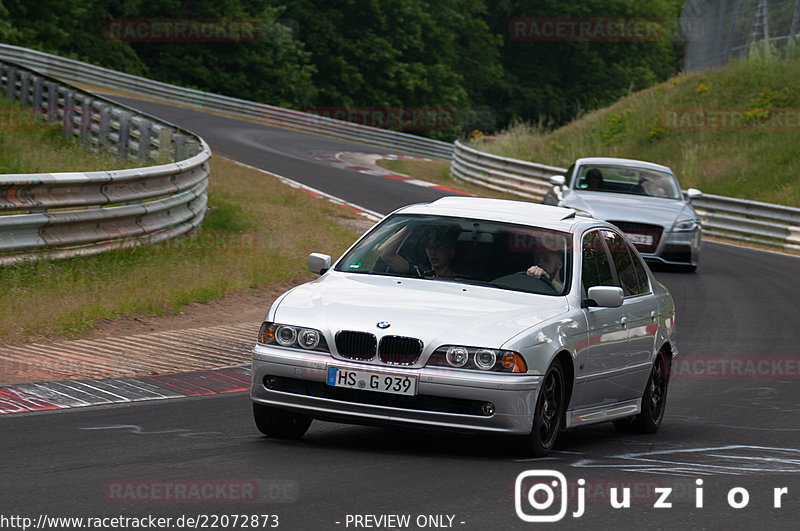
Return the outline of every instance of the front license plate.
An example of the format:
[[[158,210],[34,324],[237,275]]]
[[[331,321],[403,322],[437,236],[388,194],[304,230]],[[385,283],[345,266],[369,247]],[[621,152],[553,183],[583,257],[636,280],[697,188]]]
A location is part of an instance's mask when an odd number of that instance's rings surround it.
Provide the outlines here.
[[[399,376],[369,371],[340,368],[329,366],[327,376],[327,385],[331,386],[403,395],[416,395],[417,376]]]
[[[631,242],[635,244],[649,246],[653,244],[653,237],[652,235],[636,233],[626,233],[626,235]]]

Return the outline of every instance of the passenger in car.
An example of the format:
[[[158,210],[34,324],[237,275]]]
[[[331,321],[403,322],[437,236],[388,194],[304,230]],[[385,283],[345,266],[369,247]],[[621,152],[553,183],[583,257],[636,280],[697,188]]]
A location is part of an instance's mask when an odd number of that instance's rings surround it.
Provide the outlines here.
[[[458,228],[442,227],[433,227],[426,230],[422,233],[421,241],[424,242],[424,249],[431,269],[423,269],[419,264],[411,264],[403,257],[398,254],[398,250],[405,242],[408,236],[413,237],[420,232],[414,231],[409,226],[405,226],[382,244],[378,249],[380,258],[387,264],[392,271],[399,273],[410,274],[414,273],[418,276],[453,277],[458,276],[452,266],[453,259],[456,253],[455,246]]]
[[[537,278],[544,279],[550,282],[559,294],[563,293],[564,285],[560,278],[560,274],[563,263],[560,253],[556,251],[544,251],[535,254],[534,265],[526,270],[527,275]]]
[[[456,272],[452,269],[452,264],[455,253],[455,244],[457,236],[452,231],[436,229],[427,234],[426,240],[425,249],[432,270],[423,273],[424,276],[451,277],[457,276]]]

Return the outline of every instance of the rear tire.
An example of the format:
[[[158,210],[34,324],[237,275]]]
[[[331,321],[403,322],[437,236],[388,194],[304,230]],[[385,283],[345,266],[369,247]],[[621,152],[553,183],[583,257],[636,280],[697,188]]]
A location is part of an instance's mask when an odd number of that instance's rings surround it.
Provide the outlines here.
[[[640,414],[632,418],[614,422],[614,426],[617,431],[624,433],[637,433],[652,434],[657,432],[663,421],[665,411],[669,376],[669,371],[667,361],[664,355],[659,354],[655,361],[642,398],[642,408]]]
[[[527,454],[536,457],[542,457],[546,455],[552,450],[562,425],[562,421],[566,404],[565,397],[564,373],[559,360],[555,360],[548,369],[542,381],[542,385],[538,395],[534,415],[532,431],[525,439]]]
[[[312,418],[304,415],[262,405],[263,404],[253,403],[253,407],[254,419],[257,427],[262,434],[269,437],[285,439],[297,439],[302,437],[308,429],[312,421]]]

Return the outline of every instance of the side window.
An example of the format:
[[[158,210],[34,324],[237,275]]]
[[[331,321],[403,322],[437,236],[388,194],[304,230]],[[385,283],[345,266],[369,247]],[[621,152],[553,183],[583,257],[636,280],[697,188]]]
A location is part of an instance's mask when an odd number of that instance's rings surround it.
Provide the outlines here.
[[[573,176],[572,174],[575,167],[575,166],[574,162],[567,170],[565,173],[566,183],[568,187],[570,187],[571,181],[571,180]]]
[[[625,297],[635,295],[646,292],[641,290],[636,267],[635,269],[634,261],[638,263],[638,259],[634,260],[630,250],[629,246],[622,236],[615,232],[607,230],[601,231],[611,253],[612,259]]]
[[[650,292],[649,278],[645,269],[640,259],[634,251],[629,245],[629,249],[636,274],[638,287],[637,292],[639,294],[644,294]]]
[[[582,246],[582,280],[585,291],[594,286],[605,285],[615,286],[610,264],[601,235],[597,230],[584,235]]]

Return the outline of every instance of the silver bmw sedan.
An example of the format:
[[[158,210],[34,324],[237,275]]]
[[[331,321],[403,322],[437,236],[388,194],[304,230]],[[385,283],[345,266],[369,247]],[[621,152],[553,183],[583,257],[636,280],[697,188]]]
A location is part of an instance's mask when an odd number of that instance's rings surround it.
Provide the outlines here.
[[[475,431],[516,436],[530,456],[547,455],[563,430],[612,420],[618,429],[654,433],[664,418],[671,363],[677,351],[674,341],[675,306],[667,289],[656,280],[636,249],[611,223],[577,215],[572,209],[493,199],[446,197],[435,202],[402,207],[374,226],[335,262],[327,255],[311,253],[307,267],[321,277],[282,294],[268,311],[253,351],[251,396],[257,428],[268,437],[293,438],[304,436],[313,419],[353,423],[387,423],[424,428]]]

